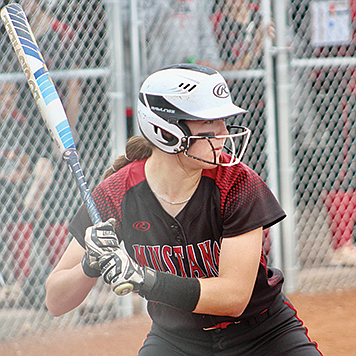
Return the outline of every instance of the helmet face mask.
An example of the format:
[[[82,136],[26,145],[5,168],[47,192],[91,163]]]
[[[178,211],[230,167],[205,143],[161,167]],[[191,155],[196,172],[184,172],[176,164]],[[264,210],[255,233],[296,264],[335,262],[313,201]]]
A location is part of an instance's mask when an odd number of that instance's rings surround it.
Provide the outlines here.
[[[238,164],[245,150],[250,133],[248,129],[240,126],[238,134],[217,136],[208,134],[193,136],[186,122],[193,121],[205,121],[220,120],[247,112],[232,103],[231,96],[224,78],[216,70],[202,66],[190,64],[183,64],[164,68],[154,73],[146,79],[142,85],[138,99],[137,110],[138,125],[144,137],[164,152],[172,154],[183,152],[186,156],[216,165],[220,165],[213,147],[211,161],[206,161],[201,158],[190,155],[189,150],[197,140],[204,140],[212,146],[211,140],[216,138],[226,140],[231,150],[231,161],[227,165]],[[237,149],[234,140],[243,137],[241,149]],[[235,156],[236,151],[242,153]]]
[[[239,163],[240,162],[245,151],[248,143],[251,131],[247,128],[242,126],[229,126],[228,128],[230,133],[225,135],[216,135],[212,133],[214,135],[190,135],[187,139],[187,145],[183,152],[188,157],[207,163],[214,165],[227,166],[231,166]],[[206,158],[200,157],[189,152],[190,148],[200,140],[200,141],[204,140],[208,143],[211,149],[211,159],[207,160]],[[223,162],[217,154],[212,140],[224,140],[224,146],[223,144],[224,151],[231,155],[228,162]],[[230,132],[232,130],[235,132]]]

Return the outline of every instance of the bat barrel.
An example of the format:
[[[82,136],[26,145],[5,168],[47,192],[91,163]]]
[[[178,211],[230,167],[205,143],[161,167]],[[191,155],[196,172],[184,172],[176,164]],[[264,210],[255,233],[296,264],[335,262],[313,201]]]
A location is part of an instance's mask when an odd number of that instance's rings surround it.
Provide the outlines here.
[[[51,78],[42,55],[22,7],[18,4],[12,3],[1,9],[0,14],[9,37],[23,71],[24,72],[31,91],[43,119],[53,139],[62,154],[68,148],[75,148],[74,142],[66,114],[59,96]]]

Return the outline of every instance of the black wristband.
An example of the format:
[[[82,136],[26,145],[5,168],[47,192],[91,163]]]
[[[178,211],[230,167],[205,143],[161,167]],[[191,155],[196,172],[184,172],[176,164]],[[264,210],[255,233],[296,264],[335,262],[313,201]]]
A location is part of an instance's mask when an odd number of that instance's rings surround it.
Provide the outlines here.
[[[93,278],[97,278],[101,276],[101,271],[94,269],[90,267],[87,261],[86,253],[85,252],[81,262],[82,268],[84,272],[88,277]]]
[[[191,312],[195,309],[200,297],[200,282],[195,278],[185,278],[167,273],[156,271],[146,267],[144,275],[144,282],[140,284],[139,294],[147,300],[165,304],[173,307]]]

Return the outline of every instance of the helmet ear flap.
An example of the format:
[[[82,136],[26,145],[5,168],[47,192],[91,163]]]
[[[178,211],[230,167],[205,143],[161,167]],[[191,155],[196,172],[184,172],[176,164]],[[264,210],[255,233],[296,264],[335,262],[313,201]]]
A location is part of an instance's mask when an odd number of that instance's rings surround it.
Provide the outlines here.
[[[160,132],[160,134],[164,140],[166,140],[168,146],[174,146],[178,143],[178,139],[176,136],[160,127],[156,126],[155,127],[155,131],[156,133]],[[177,120],[175,124],[181,130],[182,136],[188,137],[192,134],[188,126],[185,121],[186,120]],[[182,140],[181,142],[181,146],[180,148],[175,151],[178,152],[186,148],[186,144],[188,143],[188,140]]]

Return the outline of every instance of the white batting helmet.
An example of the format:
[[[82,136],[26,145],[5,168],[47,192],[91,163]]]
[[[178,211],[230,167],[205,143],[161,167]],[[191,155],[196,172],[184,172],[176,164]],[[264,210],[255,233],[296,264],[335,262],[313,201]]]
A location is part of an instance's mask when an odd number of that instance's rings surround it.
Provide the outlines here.
[[[227,84],[221,74],[212,68],[193,64],[180,64],[164,68],[150,75],[144,82],[141,87],[138,100],[137,114],[138,124],[143,136],[157,147],[165,152],[173,154],[183,152],[189,156],[188,151],[189,147],[197,139],[210,139],[215,136],[203,137],[193,136],[184,121],[211,120],[223,119],[248,112],[233,104]],[[239,162],[245,150],[250,133],[250,129],[240,126],[230,126],[239,132],[225,137],[230,140],[229,150],[233,158],[228,165],[235,164]],[[242,138],[242,146],[237,147],[233,142],[236,137]],[[214,160],[211,164],[220,164]]]

